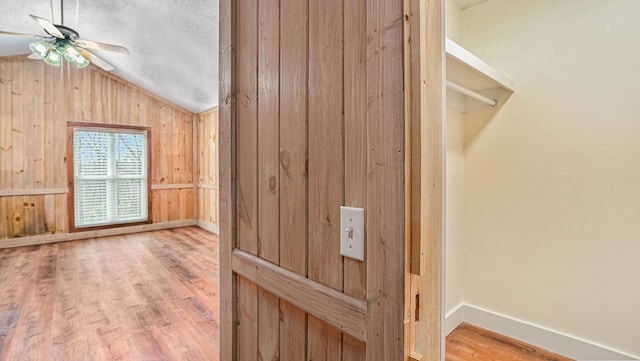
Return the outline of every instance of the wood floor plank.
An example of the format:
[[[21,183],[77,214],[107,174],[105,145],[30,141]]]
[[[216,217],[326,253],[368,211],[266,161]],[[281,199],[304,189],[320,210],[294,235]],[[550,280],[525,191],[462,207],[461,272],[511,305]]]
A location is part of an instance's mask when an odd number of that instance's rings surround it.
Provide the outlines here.
[[[136,352],[138,360],[180,360],[171,351],[169,347],[159,334],[157,330],[152,331],[138,331],[133,333],[132,337],[133,342],[131,343]]]
[[[59,246],[58,257],[58,267],[56,275],[56,300],[54,306],[54,312],[52,320],[52,325],[57,325],[57,327],[52,327],[53,337],[52,359],[59,360],[71,359],[73,355],[79,359],[83,359],[88,357],[89,344],[87,339],[87,335],[82,332],[84,322],[82,318],[80,299],[79,263],[74,245],[70,244],[63,244]]]
[[[128,338],[125,331],[120,325],[115,327],[110,327],[102,328],[92,331],[87,334],[87,341],[90,347],[88,347],[88,359],[94,360],[129,360],[133,359],[132,351],[128,344]]]
[[[8,359],[31,360],[48,360],[51,352],[51,328],[46,326],[51,324],[55,296],[54,291],[55,283],[54,274],[55,254],[57,250],[57,244],[49,247],[40,248],[35,258],[29,260],[32,264],[33,273],[31,278],[23,279],[23,284],[15,284],[15,287],[26,288],[22,302],[18,304],[21,309],[15,328],[11,331],[13,335],[12,343],[7,349]]]
[[[159,333],[174,355],[181,360],[208,360],[202,351],[200,346],[198,344],[198,340],[193,338],[185,322],[181,322],[166,326],[166,327],[159,329]]]
[[[196,227],[185,228],[37,246],[0,250],[0,361],[45,360],[219,360],[218,251],[218,239],[216,235]]]
[[[450,334],[446,337],[446,361],[562,361],[571,361],[571,359],[562,356],[531,345],[496,333],[488,330],[465,323],[463,323]]]

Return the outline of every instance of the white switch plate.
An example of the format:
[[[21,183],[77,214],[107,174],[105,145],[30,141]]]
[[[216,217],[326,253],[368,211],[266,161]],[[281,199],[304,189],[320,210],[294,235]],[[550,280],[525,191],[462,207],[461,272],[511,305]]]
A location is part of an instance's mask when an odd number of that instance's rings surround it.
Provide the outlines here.
[[[364,209],[351,207],[341,206],[340,209],[340,225],[341,229],[340,246],[340,251],[341,255],[362,261],[364,260]]]

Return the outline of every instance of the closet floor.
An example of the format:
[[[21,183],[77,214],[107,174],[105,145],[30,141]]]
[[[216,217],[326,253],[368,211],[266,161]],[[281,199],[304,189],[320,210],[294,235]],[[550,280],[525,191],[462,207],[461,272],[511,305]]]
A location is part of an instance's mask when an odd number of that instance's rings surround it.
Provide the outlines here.
[[[465,323],[463,323],[450,334],[446,337],[446,361],[504,361],[508,360],[531,361],[571,361],[571,359],[565,357],[508,337]]]

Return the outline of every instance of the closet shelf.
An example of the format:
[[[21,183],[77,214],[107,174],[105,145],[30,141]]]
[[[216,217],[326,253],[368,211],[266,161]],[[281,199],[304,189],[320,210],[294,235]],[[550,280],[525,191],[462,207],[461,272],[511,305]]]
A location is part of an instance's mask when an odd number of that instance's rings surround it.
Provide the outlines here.
[[[495,107],[500,107],[503,103],[514,90],[515,86],[512,80],[455,42],[447,38],[445,43],[446,55],[447,105],[462,112],[466,112]]]

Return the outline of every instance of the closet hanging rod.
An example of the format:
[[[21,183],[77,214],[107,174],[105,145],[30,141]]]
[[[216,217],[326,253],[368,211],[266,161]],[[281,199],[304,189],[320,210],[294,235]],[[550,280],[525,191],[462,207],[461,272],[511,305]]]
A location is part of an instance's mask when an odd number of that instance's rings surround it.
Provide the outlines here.
[[[450,81],[446,81],[447,88],[451,89],[460,93],[463,94],[494,107],[499,103],[495,100],[484,96],[476,92],[454,83]]]

